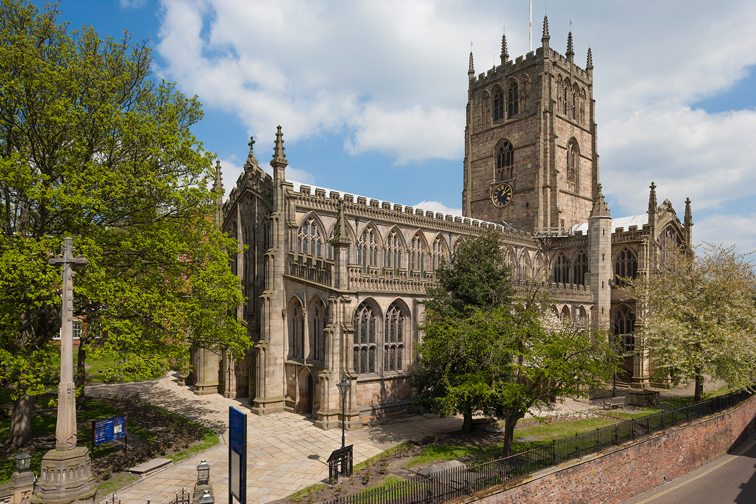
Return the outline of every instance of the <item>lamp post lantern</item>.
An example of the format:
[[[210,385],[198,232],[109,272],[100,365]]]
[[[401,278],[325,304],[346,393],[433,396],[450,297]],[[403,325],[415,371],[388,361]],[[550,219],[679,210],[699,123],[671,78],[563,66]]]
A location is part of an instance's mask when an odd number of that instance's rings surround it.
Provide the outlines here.
[[[17,471],[20,473],[22,473],[30,470],[30,463],[31,457],[26,451],[26,450],[22,448],[19,453],[15,458]]]
[[[345,403],[346,397],[350,388],[350,384],[346,378],[346,373],[342,373],[342,382],[337,384],[338,385],[342,400],[342,448],[346,447],[345,446]]]
[[[206,460],[202,459],[200,463],[197,467],[197,474],[198,472],[197,483],[199,485],[208,485],[209,481],[209,477],[210,467]]]

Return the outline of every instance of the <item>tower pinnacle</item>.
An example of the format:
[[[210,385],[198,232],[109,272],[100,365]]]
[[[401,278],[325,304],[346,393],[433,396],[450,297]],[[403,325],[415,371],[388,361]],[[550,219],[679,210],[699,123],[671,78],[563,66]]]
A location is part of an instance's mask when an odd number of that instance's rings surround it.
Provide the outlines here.
[[[650,216],[655,215],[657,207],[656,186],[653,180],[650,186],[650,191],[648,208],[648,212]]]
[[[509,55],[508,52],[507,45],[506,36],[504,33],[502,37],[501,56],[501,65],[505,65],[508,60]]]
[[[276,164],[286,166],[289,164],[285,157],[284,151],[285,149],[283,145],[284,141],[282,131],[282,127],[278,124],[277,129],[274,151],[274,155],[270,165]]]
[[[220,160],[216,160],[216,176],[215,181],[213,187],[213,191],[218,191],[223,192],[223,186],[222,182],[221,165]]]
[[[597,186],[597,195],[594,200],[593,207],[591,212],[590,217],[611,217],[611,215],[602,192],[602,185],[599,183]]]
[[[473,79],[475,74],[473,60],[473,54],[471,50],[469,58],[469,66],[468,73],[469,79]]]
[[[573,42],[573,40],[572,35],[571,30],[568,35],[567,50],[565,54],[567,58],[568,61],[572,62],[574,57]]]
[[[593,69],[592,56],[591,48],[589,46],[587,54],[587,59],[586,70],[591,70]]]

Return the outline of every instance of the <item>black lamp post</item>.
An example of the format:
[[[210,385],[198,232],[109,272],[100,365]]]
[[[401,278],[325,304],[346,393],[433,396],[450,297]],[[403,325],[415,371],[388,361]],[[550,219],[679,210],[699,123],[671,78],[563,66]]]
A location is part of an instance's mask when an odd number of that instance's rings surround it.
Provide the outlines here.
[[[197,471],[198,475],[197,484],[200,485],[208,485],[209,481],[209,476],[210,468],[209,464],[207,464],[206,460],[202,459],[200,463],[197,467]]]
[[[30,470],[30,464],[31,456],[24,450],[26,449],[21,449],[19,453],[15,458],[16,464],[17,469],[19,473],[22,473]]]
[[[337,384],[338,385],[342,400],[342,448],[346,447],[345,446],[345,403],[346,397],[350,387],[350,383],[346,380],[346,373],[342,373],[342,382]]]

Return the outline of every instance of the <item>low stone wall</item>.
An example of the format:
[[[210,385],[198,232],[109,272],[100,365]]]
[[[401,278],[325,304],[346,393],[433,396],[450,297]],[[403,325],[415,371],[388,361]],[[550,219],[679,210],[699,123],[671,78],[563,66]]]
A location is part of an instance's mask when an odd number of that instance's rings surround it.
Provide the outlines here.
[[[512,488],[469,500],[482,504],[537,503],[617,503],[686,473],[724,454],[743,440],[756,426],[756,397],[752,397],[737,408],[661,432],[644,439],[621,446],[609,453],[593,455],[536,473]]]

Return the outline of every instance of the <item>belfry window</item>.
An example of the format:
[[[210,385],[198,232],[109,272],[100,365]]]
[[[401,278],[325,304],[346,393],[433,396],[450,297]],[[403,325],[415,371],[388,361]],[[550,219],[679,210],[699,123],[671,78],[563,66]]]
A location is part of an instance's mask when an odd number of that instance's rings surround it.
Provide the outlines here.
[[[390,372],[401,371],[403,368],[403,364],[405,322],[405,317],[400,307],[397,303],[392,303],[386,314],[386,323],[384,357],[384,372]]]
[[[378,319],[373,310],[372,306],[366,303],[362,303],[355,312],[353,324],[354,330],[354,346],[353,363],[355,372],[359,374],[374,374],[376,371],[376,359],[377,345]]]
[[[633,335],[635,319],[634,313],[628,306],[621,306],[615,311],[613,323],[613,334],[618,337],[622,346],[623,352],[629,352],[634,350],[634,337]]]
[[[614,267],[615,271],[615,285],[622,287],[627,284],[626,278],[634,279],[637,275],[638,262],[634,253],[629,248],[623,248],[617,256]]]
[[[322,248],[323,242],[320,230],[313,219],[306,219],[300,227],[298,231],[297,238],[298,252],[311,255],[313,256],[322,257]]]
[[[567,181],[571,189],[574,191],[577,183],[577,175],[579,159],[579,154],[576,142],[573,140],[568,144],[567,155]]]
[[[497,87],[494,94],[493,107],[493,118],[494,122],[504,119],[504,94],[501,88]]]
[[[363,271],[367,272],[369,266],[377,266],[378,260],[378,243],[376,238],[374,229],[369,227],[361,235],[357,251],[357,262],[362,265]]]
[[[569,265],[566,257],[563,252],[558,254],[560,255],[557,256],[554,268],[554,282],[560,284],[565,284],[569,283]]]
[[[513,81],[510,85],[508,90],[507,105],[507,118],[511,119],[517,115],[519,111],[519,105],[518,86],[517,82]]]
[[[582,250],[576,257],[573,266],[573,276],[574,284],[579,285],[585,285],[585,276],[588,269],[588,262],[586,253]]]
[[[563,109],[562,111],[566,116],[568,112],[568,95],[569,83],[565,83],[565,84],[562,91],[563,97],[562,104],[563,102]]]
[[[512,144],[507,141],[499,147],[496,157],[496,171],[497,181],[512,179],[513,177],[513,149]]]

